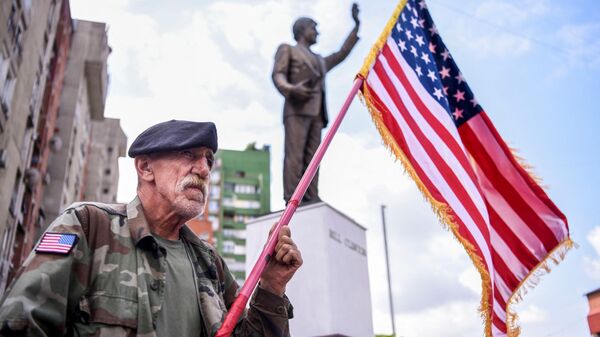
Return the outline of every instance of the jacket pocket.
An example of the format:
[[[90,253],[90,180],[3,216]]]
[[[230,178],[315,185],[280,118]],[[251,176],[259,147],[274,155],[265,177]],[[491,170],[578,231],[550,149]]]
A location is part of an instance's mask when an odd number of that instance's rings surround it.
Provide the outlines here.
[[[135,330],[138,324],[137,318],[138,316],[138,305],[137,300],[130,299],[122,297],[103,294],[92,294],[94,295],[85,296],[80,300],[79,307],[83,316],[87,316],[89,323],[94,324],[101,323],[99,324],[113,325],[125,327]]]

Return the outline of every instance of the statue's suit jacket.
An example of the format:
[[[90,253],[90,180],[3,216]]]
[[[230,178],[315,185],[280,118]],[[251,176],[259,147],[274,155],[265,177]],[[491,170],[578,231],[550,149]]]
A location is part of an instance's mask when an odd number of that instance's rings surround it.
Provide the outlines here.
[[[340,50],[325,57],[313,53],[307,48],[301,45],[295,45],[283,44],[279,46],[275,56],[275,61],[272,74],[272,78],[275,85],[278,90],[285,98],[283,114],[283,118],[290,115],[294,115],[315,116],[322,115],[323,119],[323,127],[327,126],[328,118],[325,95],[325,74],[331,69],[343,61],[348,55],[358,40],[357,33],[358,29],[354,28],[344,42]],[[310,99],[303,101],[290,95],[290,89],[293,85],[306,80],[306,87],[316,90]]]

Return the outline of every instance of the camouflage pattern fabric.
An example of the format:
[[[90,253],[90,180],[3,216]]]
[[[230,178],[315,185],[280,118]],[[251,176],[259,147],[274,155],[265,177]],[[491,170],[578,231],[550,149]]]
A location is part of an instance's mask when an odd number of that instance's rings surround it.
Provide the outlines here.
[[[48,231],[52,232],[77,234],[80,240],[69,255],[31,253],[19,272],[17,277],[5,294],[0,309],[0,335],[5,336],[123,336],[156,337],[155,327],[157,315],[161,308],[165,286],[165,251],[151,235],[140,201],[137,197],[127,205],[111,205],[95,203],[80,203],[72,205],[49,226]],[[181,237],[192,246],[193,263],[198,282],[197,294],[190,294],[190,300],[195,296],[200,305],[205,331],[199,331],[197,336],[213,336],[221,325],[228,308],[232,303],[239,288],[222,259],[210,245],[200,239],[185,225],[181,230]],[[251,301],[250,307],[237,324],[234,336],[264,337],[289,336],[288,319],[292,317],[292,307],[286,297],[280,297],[258,288]]]

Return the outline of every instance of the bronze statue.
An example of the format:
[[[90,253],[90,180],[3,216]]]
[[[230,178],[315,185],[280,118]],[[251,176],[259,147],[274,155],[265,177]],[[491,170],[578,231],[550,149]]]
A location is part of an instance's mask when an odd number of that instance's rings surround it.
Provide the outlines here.
[[[292,29],[297,45],[281,44],[278,48],[275,57],[272,79],[277,89],[285,98],[283,113],[283,119],[285,130],[285,153],[283,178],[284,182],[284,200],[288,202],[321,141],[321,130],[327,126],[328,120],[325,96],[325,74],[344,60],[349,54],[359,39],[357,35],[360,23],[358,6],[355,2],[352,7],[352,18],[356,24],[344,42],[340,50],[324,57],[311,51],[309,47],[316,43],[318,34],[316,21],[306,17],[302,17],[296,20]],[[305,203],[321,201],[318,195],[318,171],[301,201]]]

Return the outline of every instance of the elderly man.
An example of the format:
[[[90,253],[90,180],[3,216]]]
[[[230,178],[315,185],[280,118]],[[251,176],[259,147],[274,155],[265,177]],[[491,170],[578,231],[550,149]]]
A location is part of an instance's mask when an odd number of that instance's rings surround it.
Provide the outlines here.
[[[359,39],[357,35],[360,22],[358,16],[359,10],[356,2],[352,7],[352,18],[356,24],[344,42],[340,50],[324,57],[315,53],[309,48],[316,43],[318,34],[315,21],[306,17],[298,18],[293,26],[293,34],[297,44],[293,46],[286,44],[280,45],[276,53],[272,75],[272,79],[277,89],[285,98],[283,113],[283,119],[285,131],[285,153],[283,179],[284,187],[284,201],[289,202],[295,189],[318,147],[321,141],[321,130],[327,126],[328,120],[325,96],[325,74],[344,60],[349,54]],[[318,190],[318,172],[308,187],[302,201],[307,203],[319,201]]]
[[[184,223],[202,213],[206,204],[210,172],[218,146],[215,124],[173,120],[155,125],[143,132],[131,145],[129,155],[133,157],[138,178],[137,197],[127,205],[112,205],[86,202],[72,205],[50,225],[4,298],[0,313],[0,335],[8,336],[213,336],[220,326],[239,288],[213,247],[198,238]],[[284,227],[279,235],[275,254],[264,272],[249,309],[238,323],[233,336],[289,336],[288,320],[292,315],[292,308],[284,292],[287,283],[302,263],[301,254],[290,237],[289,228]]]

